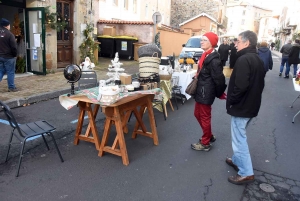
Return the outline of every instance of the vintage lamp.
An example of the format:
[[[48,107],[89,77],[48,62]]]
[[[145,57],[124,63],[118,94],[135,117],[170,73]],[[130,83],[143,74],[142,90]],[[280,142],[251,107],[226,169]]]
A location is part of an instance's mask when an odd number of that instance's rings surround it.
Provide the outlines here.
[[[71,83],[71,94],[68,94],[68,96],[76,94],[74,92],[74,83],[76,83],[81,77],[81,70],[79,66],[75,64],[71,64],[67,66],[64,70],[64,76],[68,81],[68,83]]]

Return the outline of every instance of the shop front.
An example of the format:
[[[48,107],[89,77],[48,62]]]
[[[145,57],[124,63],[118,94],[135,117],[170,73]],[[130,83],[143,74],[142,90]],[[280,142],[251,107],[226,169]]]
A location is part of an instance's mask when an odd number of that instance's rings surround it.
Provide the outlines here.
[[[60,68],[64,68],[68,65],[73,63],[77,64],[80,63],[80,52],[78,48],[84,39],[83,31],[86,23],[93,23],[93,19],[97,18],[99,5],[97,1],[89,0],[82,1],[76,0],[0,0],[0,18],[7,18],[11,23],[11,32],[15,35],[18,46],[18,55],[16,68],[18,73],[31,72],[38,74],[45,75],[49,72],[55,71]],[[50,21],[49,15],[55,15],[55,21]]]

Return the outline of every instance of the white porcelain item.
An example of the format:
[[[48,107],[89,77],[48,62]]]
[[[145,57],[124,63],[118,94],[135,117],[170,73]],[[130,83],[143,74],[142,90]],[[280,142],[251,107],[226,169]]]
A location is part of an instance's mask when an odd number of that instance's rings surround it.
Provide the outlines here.
[[[132,84],[134,88],[139,88],[140,87],[140,83],[137,81],[133,81]]]

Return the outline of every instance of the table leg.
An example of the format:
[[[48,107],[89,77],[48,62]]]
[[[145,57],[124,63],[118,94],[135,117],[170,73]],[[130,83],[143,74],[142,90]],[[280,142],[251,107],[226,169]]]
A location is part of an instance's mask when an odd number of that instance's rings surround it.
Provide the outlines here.
[[[156,146],[157,145],[159,144],[157,132],[155,123],[155,119],[153,110],[152,103],[151,99],[148,96],[147,98],[147,104],[149,117],[151,130],[152,134],[153,142]]]
[[[293,122],[294,124],[294,121],[297,115],[300,114],[300,109],[293,118],[292,124]]]
[[[75,133],[74,144],[74,145],[78,145],[79,141],[80,140],[81,140],[94,143],[97,150],[101,149],[100,148],[100,141],[98,136],[98,132],[96,127],[95,118],[99,109],[100,106],[99,105],[95,105],[94,111],[92,110],[91,103],[81,102],[78,103],[80,110],[78,120],[77,128]],[[89,123],[87,130],[85,134],[81,134],[82,130],[83,121],[84,119],[85,111],[86,111],[88,115]],[[92,136],[89,136],[91,130],[92,134]]]
[[[299,97],[298,95],[292,103],[290,107],[291,108],[293,108],[293,105],[295,101],[299,98],[300,98],[300,94]]]

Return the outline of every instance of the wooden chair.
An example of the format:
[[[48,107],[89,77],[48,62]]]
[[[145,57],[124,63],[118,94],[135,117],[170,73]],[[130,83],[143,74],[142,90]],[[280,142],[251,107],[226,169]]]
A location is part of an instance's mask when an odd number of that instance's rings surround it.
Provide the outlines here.
[[[82,71],[81,73],[81,77],[78,82],[78,90],[81,90],[82,85],[84,85],[84,89],[85,88],[97,87],[98,86],[97,75],[95,71]]]
[[[21,163],[24,152],[24,148],[27,140],[33,137],[38,136],[42,136],[44,143],[49,151],[49,147],[46,140],[44,136],[45,134],[50,135],[52,139],[56,149],[60,158],[61,162],[65,162],[64,161],[59,150],[55,139],[52,133],[56,128],[54,127],[46,121],[44,120],[34,122],[23,124],[18,124],[12,113],[10,107],[5,104],[1,101],[0,102],[0,106],[3,110],[12,128],[11,134],[8,146],[8,149],[5,162],[7,162],[13,136],[15,136],[20,142],[21,148],[16,176],[18,178]]]

